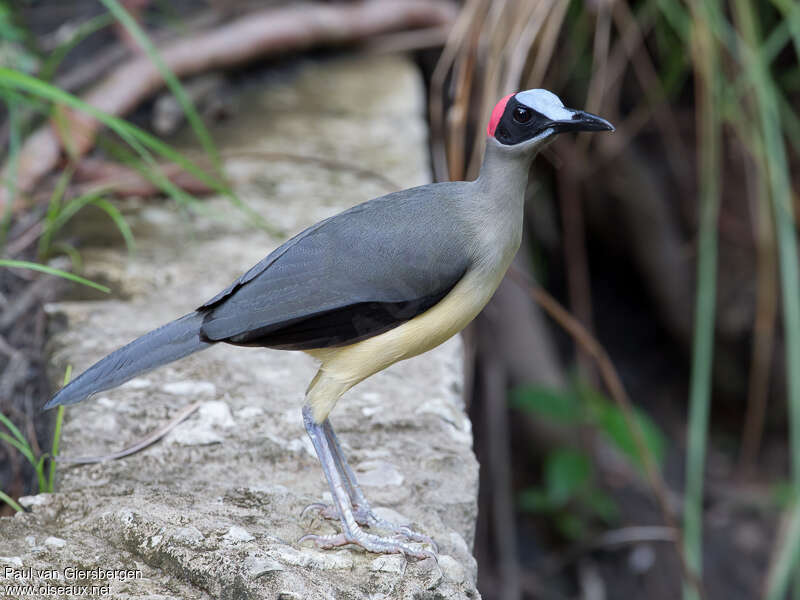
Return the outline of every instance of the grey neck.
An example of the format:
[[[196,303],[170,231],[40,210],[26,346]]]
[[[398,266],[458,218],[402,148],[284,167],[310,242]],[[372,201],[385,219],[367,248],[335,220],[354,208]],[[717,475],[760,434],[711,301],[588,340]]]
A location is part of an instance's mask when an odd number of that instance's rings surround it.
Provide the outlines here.
[[[523,195],[526,188],[530,166],[537,152],[537,148],[525,148],[504,146],[491,137],[487,143],[482,165],[476,183],[483,191],[492,195],[498,194],[507,198],[516,198]]]
[[[505,147],[491,137],[488,141],[479,177],[472,183],[477,189],[469,197],[469,201],[462,205],[472,233],[471,239],[476,264],[501,277],[519,247],[522,233],[524,204],[529,168],[540,144],[534,143]]]

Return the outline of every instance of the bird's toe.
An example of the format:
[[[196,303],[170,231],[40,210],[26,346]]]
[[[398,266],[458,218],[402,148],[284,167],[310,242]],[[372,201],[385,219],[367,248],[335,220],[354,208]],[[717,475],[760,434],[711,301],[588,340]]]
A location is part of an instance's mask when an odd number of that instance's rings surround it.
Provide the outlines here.
[[[307,518],[312,513],[316,512],[316,515],[328,520],[340,520],[339,514],[332,505],[319,502],[315,502],[304,507],[300,514],[300,519],[301,521]]]
[[[324,550],[347,545],[355,545],[375,554],[402,554],[409,558],[415,558],[421,560],[431,558],[438,562],[436,553],[429,550],[415,547],[397,540],[366,533],[360,528],[351,533],[343,533],[328,535],[307,534],[301,537],[297,542],[311,541]]]

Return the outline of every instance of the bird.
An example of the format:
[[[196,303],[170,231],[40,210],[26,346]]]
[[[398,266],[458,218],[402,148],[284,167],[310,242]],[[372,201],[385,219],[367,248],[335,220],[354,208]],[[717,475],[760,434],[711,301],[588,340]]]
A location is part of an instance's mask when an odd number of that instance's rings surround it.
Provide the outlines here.
[[[521,244],[525,191],[533,158],[563,132],[614,131],[613,125],[598,115],[565,107],[557,95],[545,89],[532,89],[506,95],[495,106],[488,121],[485,153],[478,177],[474,180],[433,183],[387,194],[360,204],[314,224],[282,244],[226,288],[193,311],[138,338],[95,363],[53,396],[43,409],[74,404],[156,368],[219,343],[304,351],[319,361],[319,369],[308,386],[302,408],[302,420],[325,475],[333,501],[330,505],[317,503],[307,506],[340,523],[341,532],[329,535],[306,534],[298,542],[309,541],[324,549],[352,544],[372,553],[397,553],[419,559],[436,556],[436,541],[411,527],[386,521],[374,513],[343,453],[328,416],[341,396],[356,384],[397,362],[431,350],[465,328],[491,299]]]

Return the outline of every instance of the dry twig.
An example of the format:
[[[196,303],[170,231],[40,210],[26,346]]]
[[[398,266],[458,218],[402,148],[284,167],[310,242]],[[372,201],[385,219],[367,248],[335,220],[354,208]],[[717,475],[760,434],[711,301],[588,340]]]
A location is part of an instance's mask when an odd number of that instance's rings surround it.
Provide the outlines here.
[[[198,401],[181,410],[177,415],[167,423],[132,445],[120,451],[106,455],[79,457],[74,458],[59,456],[55,459],[58,463],[81,464],[91,464],[115,460],[135,454],[160,440],[168,433],[192,414],[203,404],[203,401]]]

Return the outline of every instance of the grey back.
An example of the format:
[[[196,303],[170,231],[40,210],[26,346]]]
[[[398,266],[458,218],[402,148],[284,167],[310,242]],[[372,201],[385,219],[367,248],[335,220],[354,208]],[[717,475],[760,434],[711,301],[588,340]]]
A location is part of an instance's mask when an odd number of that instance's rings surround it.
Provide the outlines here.
[[[343,334],[337,327],[350,319],[348,307],[359,307],[354,313],[376,315],[372,321],[357,328],[356,337],[361,339],[415,316],[437,302],[457,283],[469,267],[469,256],[458,204],[463,200],[464,182],[453,182],[423,186],[390,194],[361,204],[312,226],[279,247],[230,286],[199,308],[206,313],[201,332],[208,340],[289,348],[307,348],[353,342],[353,331]],[[289,341],[270,338],[290,327],[308,332],[290,336]],[[313,331],[333,327],[339,333],[329,339],[324,331]]]

